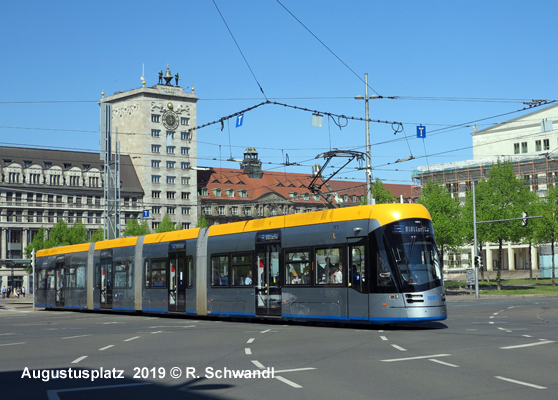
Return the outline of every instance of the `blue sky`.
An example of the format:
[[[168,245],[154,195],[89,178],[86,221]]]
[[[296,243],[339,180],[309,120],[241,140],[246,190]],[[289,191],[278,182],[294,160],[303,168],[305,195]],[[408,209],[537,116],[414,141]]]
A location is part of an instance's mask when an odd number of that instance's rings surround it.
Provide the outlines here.
[[[180,73],[180,85],[187,89],[194,85],[198,98],[198,125],[205,124],[266,101],[214,4],[216,3],[267,99],[298,107],[364,119],[364,102],[353,97],[364,94],[364,73],[369,75],[369,95],[395,96],[399,98],[370,100],[370,119],[402,123],[404,130],[395,134],[391,124],[371,122],[373,176],[387,183],[411,184],[411,172],[416,166],[472,159],[471,132],[475,121],[479,129],[525,114],[523,102],[532,99],[556,100],[558,92],[555,19],[558,9],[556,1],[471,0],[421,1],[244,0],[122,1],[35,1],[18,2],[3,0],[0,18],[0,116],[0,145],[99,151],[99,100],[103,91],[108,95],[140,87],[143,66],[148,87],[157,83],[157,73],[169,64],[172,74]],[[245,147],[255,146],[266,169],[309,174],[318,154],[337,148],[364,151],[365,122],[352,120],[341,129],[326,117],[322,128],[311,127],[311,113],[275,105],[265,105],[245,114],[243,127],[213,125],[198,130],[198,165],[237,168],[239,163],[226,161],[229,157],[241,158]],[[336,177],[364,181],[364,173],[355,162],[344,169]],[[416,139],[416,125],[427,126],[427,139]],[[395,164],[395,160],[412,156],[415,160]],[[301,166],[284,166],[287,153],[290,161]],[[329,165],[340,166],[345,159],[334,159]],[[457,129],[448,127],[471,122]]]

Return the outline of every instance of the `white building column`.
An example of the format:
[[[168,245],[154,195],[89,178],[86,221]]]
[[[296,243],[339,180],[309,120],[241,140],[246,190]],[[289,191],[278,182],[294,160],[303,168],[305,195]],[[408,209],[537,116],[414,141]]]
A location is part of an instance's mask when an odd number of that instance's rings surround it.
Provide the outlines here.
[[[515,271],[516,269],[515,262],[514,251],[511,242],[508,242],[507,245],[508,263],[508,267],[509,271]]]

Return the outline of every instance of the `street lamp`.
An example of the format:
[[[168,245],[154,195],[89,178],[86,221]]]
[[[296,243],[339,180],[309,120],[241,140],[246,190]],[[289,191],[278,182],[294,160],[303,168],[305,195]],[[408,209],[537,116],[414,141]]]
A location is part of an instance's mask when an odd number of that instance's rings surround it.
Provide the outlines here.
[[[354,99],[365,100],[365,123],[366,145],[366,197],[368,206],[369,204],[376,204],[371,192],[372,179],[371,156],[370,140],[369,125],[369,107],[368,100],[371,99],[378,98],[378,96],[368,96],[368,75],[369,74],[365,73],[365,95],[364,97],[360,95],[355,97]]]

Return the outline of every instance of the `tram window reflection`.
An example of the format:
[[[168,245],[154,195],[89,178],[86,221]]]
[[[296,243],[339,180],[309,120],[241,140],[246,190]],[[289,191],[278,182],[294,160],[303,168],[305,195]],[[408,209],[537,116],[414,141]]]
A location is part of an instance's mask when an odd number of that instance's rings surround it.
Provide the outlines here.
[[[336,247],[334,248],[316,249],[315,254],[316,269],[315,270],[315,279],[314,283],[318,285],[323,285],[336,284],[337,282],[335,274],[339,271],[342,265],[341,248]]]
[[[248,276],[251,274],[252,266],[252,254],[245,254],[243,255],[234,255],[232,258],[231,274],[232,286],[244,286],[252,284],[252,279]]]
[[[146,288],[167,288],[166,260],[146,260]]]
[[[310,285],[310,252],[307,250],[298,250],[296,251],[286,251],[285,256],[285,269],[286,285]]]
[[[213,256],[211,259],[212,282],[212,286],[229,286],[229,255],[222,255],[220,256]]]

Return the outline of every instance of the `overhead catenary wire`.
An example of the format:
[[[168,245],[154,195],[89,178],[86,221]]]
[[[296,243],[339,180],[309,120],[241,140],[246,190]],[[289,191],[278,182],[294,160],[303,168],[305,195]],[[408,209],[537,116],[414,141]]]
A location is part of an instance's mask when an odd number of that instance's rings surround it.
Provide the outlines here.
[[[246,64],[252,75],[261,92],[266,99],[267,101],[267,97],[254,72],[251,67],[246,58],[227,23],[225,19],[215,1],[216,0],[213,0],[213,4],[214,4],[225,25],[235,44]]]

